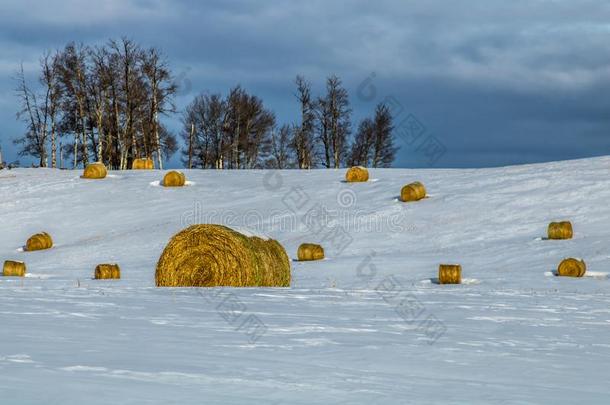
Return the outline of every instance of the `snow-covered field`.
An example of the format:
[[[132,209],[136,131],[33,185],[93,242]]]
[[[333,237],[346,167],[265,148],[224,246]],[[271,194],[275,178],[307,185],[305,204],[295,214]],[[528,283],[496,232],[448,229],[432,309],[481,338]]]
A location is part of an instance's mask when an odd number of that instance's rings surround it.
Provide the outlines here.
[[[610,157],[554,163],[478,170],[370,170],[373,181],[361,184],[342,183],[344,171],[185,171],[190,186],[178,190],[159,187],[160,171],[114,172],[102,181],[82,180],[79,172],[25,169],[0,172],[0,260],[26,260],[29,274],[26,278],[0,278],[0,403],[13,404],[191,404],[235,404],[554,403],[609,403],[610,391]],[[293,285],[285,289],[164,289],[154,288],[155,263],[171,236],[192,223],[222,223],[277,238],[293,258],[301,242],[323,242],[329,258],[321,262],[292,263]],[[564,256],[582,257],[587,261],[589,277],[574,279],[553,277],[552,272]],[[434,284],[439,263],[462,263],[465,284],[453,286]],[[401,186],[416,179],[425,183],[431,198],[408,205],[397,201]],[[548,221],[571,219],[576,236],[570,241],[544,241]],[[57,245],[51,250],[27,253],[20,249],[30,234],[49,231]],[[115,281],[91,280],[95,264],[119,262],[123,279]]]

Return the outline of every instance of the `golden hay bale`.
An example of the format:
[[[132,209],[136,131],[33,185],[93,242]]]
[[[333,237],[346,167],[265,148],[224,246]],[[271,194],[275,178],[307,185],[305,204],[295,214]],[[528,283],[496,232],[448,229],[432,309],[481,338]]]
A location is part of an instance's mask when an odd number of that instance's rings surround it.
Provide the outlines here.
[[[324,259],[324,251],[323,247],[317,244],[303,243],[298,247],[297,257],[299,261],[308,261],[319,260]]]
[[[120,267],[116,264],[100,264],[96,266],[94,275],[95,279],[121,279],[121,274]]]
[[[461,265],[457,264],[441,264],[439,267],[438,280],[439,284],[461,284]]]
[[[360,166],[350,167],[346,173],[346,182],[367,182],[369,178],[368,170],[364,167]]]
[[[586,272],[586,265],[584,261],[580,259],[571,258],[567,258],[560,263],[558,267],[557,273],[559,276],[572,277],[583,277]]]
[[[185,176],[182,172],[176,171],[170,171],[165,175],[161,184],[165,187],[180,187],[184,186],[186,181]]]
[[[24,262],[8,260],[4,262],[3,269],[3,276],[18,277],[24,277],[26,272],[26,266]]]
[[[25,250],[28,251],[35,251],[49,249],[53,246],[53,241],[50,235],[46,232],[42,232],[32,236],[27,240]]]
[[[401,189],[401,201],[405,202],[416,201],[423,199],[426,195],[426,190],[424,186],[421,182],[415,182],[409,184],[405,186]]]
[[[98,163],[93,163],[86,166],[83,174],[82,178],[89,179],[104,179],[107,175],[107,169],[103,163],[97,162]]]
[[[561,222],[551,222],[548,226],[548,239],[560,240],[565,239],[571,239],[573,236],[573,230],[571,222],[567,221],[563,221]]]
[[[185,229],[172,237],[159,259],[156,270],[156,286],[161,287],[214,287],[218,286],[241,287],[289,287],[291,278],[289,259],[283,247],[276,240],[265,240],[258,237],[249,237],[222,225],[200,224]]]
[[[139,159],[134,159],[132,165],[132,169],[135,170],[150,170],[154,169],[154,163],[152,159],[148,158],[143,158]]]

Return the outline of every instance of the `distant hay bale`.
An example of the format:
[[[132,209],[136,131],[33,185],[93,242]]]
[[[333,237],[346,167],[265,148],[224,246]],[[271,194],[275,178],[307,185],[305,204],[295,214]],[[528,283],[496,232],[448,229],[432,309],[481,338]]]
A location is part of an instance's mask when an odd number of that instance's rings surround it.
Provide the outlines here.
[[[104,179],[107,175],[107,169],[103,163],[98,162],[96,163],[88,164],[85,168],[82,178],[89,179]]]
[[[49,249],[53,246],[53,241],[50,235],[46,232],[42,232],[32,236],[27,240],[25,250],[28,251],[35,251]]]
[[[135,170],[150,170],[154,169],[154,163],[152,159],[148,158],[143,158],[139,159],[134,159],[132,165],[132,169]]]
[[[548,239],[558,240],[571,239],[573,236],[573,230],[571,222],[567,221],[560,222],[551,222],[548,226]]]
[[[441,264],[439,267],[438,280],[439,284],[461,284],[461,265],[457,264]]]
[[[169,171],[164,177],[161,184],[165,187],[180,187],[184,186],[186,181],[185,176],[182,172],[176,171]]]
[[[121,279],[121,274],[120,267],[116,264],[99,264],[95,269],[94,275],[95,279]]]
[[[323,247],[317,244],[308,243],[304,243],[299,246],[297,253],[297,257],[299,261],[311,261],[324,259],[324,251]]]
[[[291,278],[289,259],[283,247],[276,240],[266,240],[255,236],[249,237],[222,225],[201,224],[191,226],[173,236],[164,250],[158,262],[156,270],[156,286],[161,287],[215,287],[219,286],[236,287],[289,287]]]
[[[24,262],[8,260],[4,262],[3,269],[3,276],[12,277],[24,277],[26,272],[26,266]]]
[[[346,182],[367,182],[369,178],[368,170],[364,167],[360,166],[350,167],[346,173]]]
[[[558,267],[557,273],[559,276],[572,277],[583,277],[586,272],[586,265],[584,261],[580,259],[571,258],[567,258],[560,263]]]
[[[424,186],[421,182],[415,182],[409,184],[405,186],[401,189],[401,201],[406,202],[417,201],[425,198],[426,194],[426,190]]]

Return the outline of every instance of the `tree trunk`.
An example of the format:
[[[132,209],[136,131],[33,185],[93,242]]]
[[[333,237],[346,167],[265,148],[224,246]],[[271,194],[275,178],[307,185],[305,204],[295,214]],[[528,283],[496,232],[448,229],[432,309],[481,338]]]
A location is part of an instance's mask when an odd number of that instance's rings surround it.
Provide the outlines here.
[[[159,126],[158,121],[158,117],[157,94],[156,83],[153,89],[153,93],[154,115],[153,124],[154,126],[155,134],[156,149],[158,161],[158,168],[163,171],[163,164],[161,146],[159,132],[158,128]]]
[[[195,128],[195,126],[193,122],[191,125],[191,130],[189,135],[188,164],[188,169],[192,169],[192,164],[193,144],[193,140]]]
[[[56,168],[56,128],[55,119],[53,115],[51,118],[51,166],[52,168]]]
[[[78,164],[78,137],[79,137],[78,133],[75,133],[74,138],[74,160],[73,169],[76,169]]]

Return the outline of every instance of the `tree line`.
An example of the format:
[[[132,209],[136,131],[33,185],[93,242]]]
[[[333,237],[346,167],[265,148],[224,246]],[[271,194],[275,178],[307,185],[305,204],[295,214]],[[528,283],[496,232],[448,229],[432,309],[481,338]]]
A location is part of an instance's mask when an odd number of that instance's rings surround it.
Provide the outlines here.
[[[178,89],[167,61],[157,48],[143,48],[126,37],[93,47],[69,42],[62,50],[42,55],[37,90],[29,86],[22,66],[16,77],[20,108],[17,115],[26,125],[26,132],[14,141],[20,148],[20,155],[37,158],[41,167],[76,167],[95,161],[102,162],[112,169],[130,169],[134,158],[151,158],[159,169],[179,148],[177,137],[162,123],[161,117],[177,113],[173,99]],[[324,94],[317,96],[312,93],[311,83],[301,76],[296,76],[295,95],[299,107],[298,122],[279,125],[274,112],[264,106],[263,100],[238,85],[229,90],[226,95],[201,93],[195,97],[182,112],[182,160],[186,168],[223,169],[266,168],[337,168],[349,165],[362,165],[372,167],[387,167],[391,165],[397,149],[394,145],[392,116],[387,106],[379,103],[371,117],[363,119],[353,132],[351,121],[352,112],[347,91],[338,77],[333,75],[326,79]]]
[[[186,147],[182,150],[183,161],[186,168],[273,168],[282,169],[291,168],[308,169],[320,167],[333,168],[356,165],[375,167],[389,167],[394,159],[397,149],[394,145],[392,116],[388,107],[383,104],[377,105],[373,117],[364,119],[352,137],[351,112],[348,93],[337,76],[333,75],[326,79],[325,94],[316,97],[312,93],[311,83],[301,76],[297,76],[295,82],[295,95],[299,108],[299,122],[277,126],[274,112],[265,108],[261,99],[248,93],[239,86],[232,88],[226,96],[219,94],[200,94],[187,106],[182,118],[183,126],[182,136]]]

